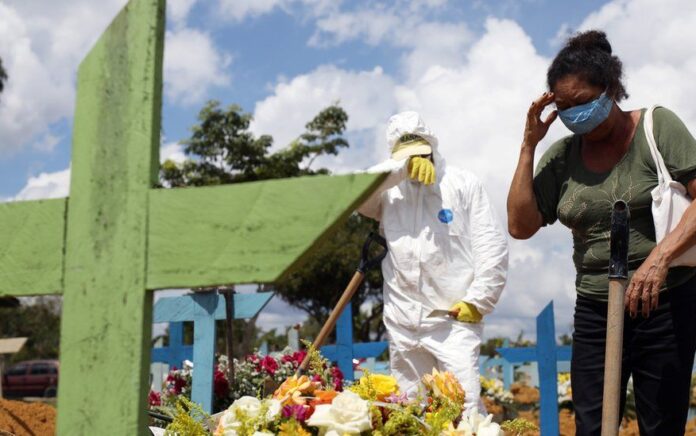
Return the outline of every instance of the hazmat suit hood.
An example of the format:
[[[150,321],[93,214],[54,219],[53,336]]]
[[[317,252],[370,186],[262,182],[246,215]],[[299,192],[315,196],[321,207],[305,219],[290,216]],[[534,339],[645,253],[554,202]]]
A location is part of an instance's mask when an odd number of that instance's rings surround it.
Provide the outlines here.
[[[421,138],[428,142],[430,150],[425,149],[421,147],[414,147],[412,154],[406,154],[392,159],[397,160],[402,160],[415,154],[428,154],[432,153],[436,170],[440,172],[444,170],[444,162],[438,151],[438,138],[426,124],[418,113],[414,111],[405,111],[394,115],[389,119],[387,127],[386,137],[390,156],[398,146],[402,138],[407,138],[411,136],[416,136]]]

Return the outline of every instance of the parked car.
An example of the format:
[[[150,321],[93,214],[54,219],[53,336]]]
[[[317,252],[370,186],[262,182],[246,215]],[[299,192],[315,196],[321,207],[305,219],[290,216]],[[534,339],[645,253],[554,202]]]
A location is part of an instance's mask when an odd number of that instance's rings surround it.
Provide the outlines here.
[[[59,364],[58,360],[31,360],[17,363],[11,366],[4,371],[2,382],[3,397],[26,397],[35,396],[52,397],[56,396],[57,390],[59,371]]]

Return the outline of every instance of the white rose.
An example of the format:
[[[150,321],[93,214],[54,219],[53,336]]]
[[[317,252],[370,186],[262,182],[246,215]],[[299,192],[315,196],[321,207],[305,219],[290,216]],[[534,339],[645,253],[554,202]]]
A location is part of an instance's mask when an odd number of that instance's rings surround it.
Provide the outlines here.
[[[331,404],[325,405],[318,405],[312,415],[305,423],[310,426],[323,427],[326,436],[330,436],[348,434],[358,434],[364,431],[371,429],[371,424],[368,401],[362,399],[356,394],[350,391],[344,391],[336,396]]]
[[[270,421],[276,418],[280,413],[282,409],[282,404],[279,400],[275,399],[267,399],[263,402],[268,405],[268,410],[266,416],[267,421]]]
[[[255,418],[259,414],[261,407],[261,401],[255,397],[247,396],[243,396],[237,400],[232,404],[228,410],[234,414],[238,410],[242,412],[250,418]]]
[[[242,412],[247,418],[252,419],[257,417],[261,411],[262,403],[259,399],[249,396],[244,396],[237,400],[225,411],[220,420],[216,431],[216,435],[227,436],[235,436],[242,423],[237,418],[237,411]],[[272,421],[281,412],[281,404],[279,400],[270,399],[263,402],[268,404],[268,410],[266,414],[266,421]],[[271,433],[257,432],[253,436],[265,436]]]
[[[467,415],[466,414],[457,428],[458,431],[462,432],[464,436],[504,436],[504,433],[500,427],[499,424],[492,422],[493,415],[491,414],[485,417],[483,415],[479,414],[477,408],[473,408]]]

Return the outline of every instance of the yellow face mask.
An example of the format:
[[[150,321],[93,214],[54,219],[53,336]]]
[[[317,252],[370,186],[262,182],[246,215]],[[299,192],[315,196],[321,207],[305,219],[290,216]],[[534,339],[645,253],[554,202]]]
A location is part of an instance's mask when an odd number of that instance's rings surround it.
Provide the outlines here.
[[[410,178],[426,185],[430,185],[434,183],[435,179],[435,169],[430,157],[414,156],[409,159],[408,168]]]

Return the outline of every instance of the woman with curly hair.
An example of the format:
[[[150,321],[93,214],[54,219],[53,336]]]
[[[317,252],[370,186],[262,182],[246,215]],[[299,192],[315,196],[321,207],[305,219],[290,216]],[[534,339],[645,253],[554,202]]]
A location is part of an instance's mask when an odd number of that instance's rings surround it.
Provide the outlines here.
[[[622,80],[622,65],[603,32],[593,30],[574,35],[556,56],[547,73],[548,90],[532,103],[529,109],[518,164],[510,189],[507,203],[510,234],[517,239],[528,239],[542,227],[559,220],[573,231],[577,297],[575,309],[571,376],[577,435],[599,435],[601,426],[607,309],[610,219],[612,206],[616,200],[624,200],[630,207],[629,284],[626,291],[622,365],[622,410],[628,378],[633,376],[640,435],[683,435],[687,417],[691,374],[696,346],[696,267],[669,267],[672,261],[696,243],[696,207],[692,204],[674,230],[657,244],[651,210],[651,191],[658,183],[656,169],[643,128],[645,109],[624,110],[618,105],[628,95]],[[667,108],[657,108],[654,112],[653,132],[660,152],[672,177],[683,184],[692,198],[696,198],[696,141],[679,118]],[[534,173],[533,164],[536,148],[557,116],[573,134],[557,141],[543,154]],[[556,109],[542,119],[543,109],[554,104]]]

